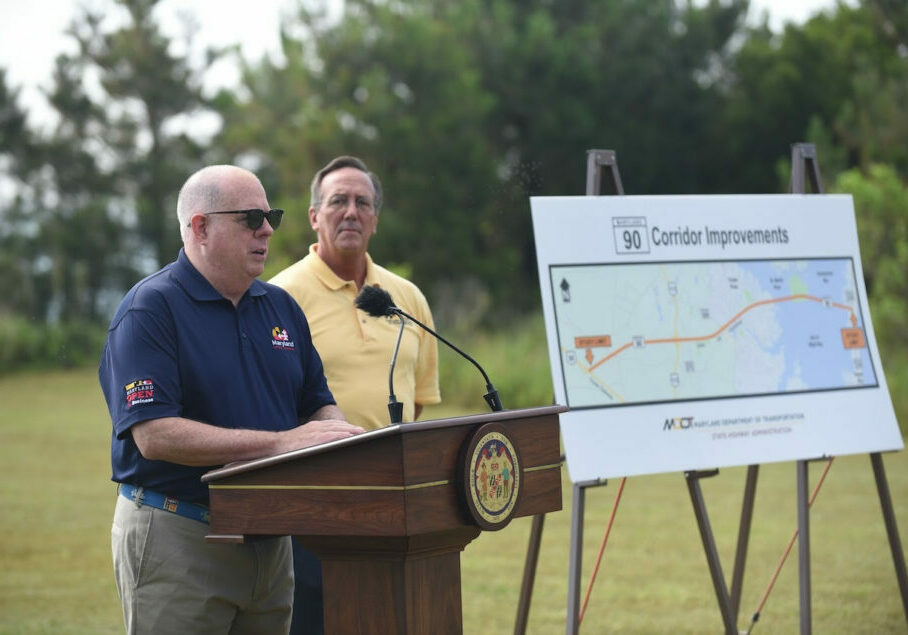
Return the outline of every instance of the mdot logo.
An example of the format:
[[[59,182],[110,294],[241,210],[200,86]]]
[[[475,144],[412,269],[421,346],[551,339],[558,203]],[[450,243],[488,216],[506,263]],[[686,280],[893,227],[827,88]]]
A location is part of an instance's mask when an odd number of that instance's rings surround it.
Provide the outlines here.
[[[693,417],[687,416],[689,417],[680,417],[666,418],[663,427],[663,431],[684,430],[691,428],[693,425]]]

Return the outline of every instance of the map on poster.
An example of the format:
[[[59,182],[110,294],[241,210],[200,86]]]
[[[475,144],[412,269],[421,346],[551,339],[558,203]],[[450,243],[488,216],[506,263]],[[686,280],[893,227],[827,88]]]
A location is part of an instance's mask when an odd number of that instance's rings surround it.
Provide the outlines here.
[[[551,266],[549,272],[555,310],[567,404],[570,408],[607,407],[645,403],[830,390],[878,385],[867,345],[852,258],[827,259],[716,261]]]
[[[540,285],[555,400],[571,409],[561,416],[562,439],[572,481],[902,449],[903,445],[877,350],[864,284],[853,205],[848,195],[744,195],[740,196],[648,196],[536,197],[531,200]]]

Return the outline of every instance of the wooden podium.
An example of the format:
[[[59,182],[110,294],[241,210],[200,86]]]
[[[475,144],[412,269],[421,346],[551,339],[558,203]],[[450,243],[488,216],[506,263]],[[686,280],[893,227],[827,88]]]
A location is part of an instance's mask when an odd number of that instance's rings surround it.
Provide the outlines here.
[[[293,535],[322,559],[326,634],[462,634],[460,553],[484,528],[503,528],[511,518],[561,510],[561,482],[558,414],[568,408],[551,406],[394,425],[347,439],[270,457],[229,465],[203,475],[210,488],[211,526],[210,541],[239,542],[259,536]],[[483,482],[511,502],[509,506],[490,515],[483,511],[487,488],[479,488]],[[496,461],[498,481],[488,478],[485,467],[489,447],[509,458],[503,473]]]

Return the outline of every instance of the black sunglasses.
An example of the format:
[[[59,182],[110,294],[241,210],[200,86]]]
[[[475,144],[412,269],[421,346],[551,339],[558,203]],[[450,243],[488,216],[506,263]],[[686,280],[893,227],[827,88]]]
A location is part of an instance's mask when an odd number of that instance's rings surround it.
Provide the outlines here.
[[[266,218],[273,230],[277,230],[281,223],[284,210],[280,209],[273,209],[266,211],[259,209],[247,209],[245,210],[238,210],[209,212],[204,215],[225,214],[245,214],[245,224],[253,231],[259,229]]]

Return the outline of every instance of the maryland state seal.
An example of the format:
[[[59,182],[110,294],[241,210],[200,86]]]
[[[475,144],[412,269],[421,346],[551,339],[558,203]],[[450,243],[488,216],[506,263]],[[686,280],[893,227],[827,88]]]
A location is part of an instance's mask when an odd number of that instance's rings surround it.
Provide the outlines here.
[[[521,463],[516,445],[508,436],[503,426],[492,423],[481,426],[467,443],[461,464],[461,482],[466,506],[477,525],[486,530],[498,530],[507,525],[517,505],[522,483]]]

